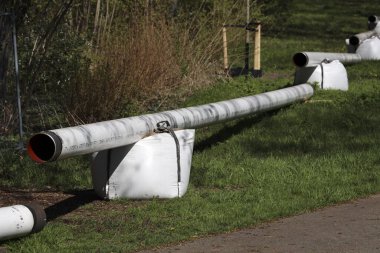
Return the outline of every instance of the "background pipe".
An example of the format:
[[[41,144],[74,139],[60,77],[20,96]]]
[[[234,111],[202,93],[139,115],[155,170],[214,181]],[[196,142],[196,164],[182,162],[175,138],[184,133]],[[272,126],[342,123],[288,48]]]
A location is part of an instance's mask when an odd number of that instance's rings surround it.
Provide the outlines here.
[[[357,34],[350,37],[349,40],[350,45],[357,46],[363,41],[367,39],[373,37],[371,36],[376,36],[379,34],[374,30],[370,30],[372,31],[369,31]]]
[[[42,230],[46,224],[46,216],[45,212],[43,208],[36,204],[29,204],[25,205],[17,205],[5,207],[0,208],[0,240],[5,240],[19,237],[27,235],[27,234],[36,233]]]
[[[358,62],[362,60],[361,56],[359,54],[349,53],[334,53],[314,52],[301,52],[294,54],[293,59],[294,64],[299,67],[315,66],[319,64],[323,61],[327,59],[328,60],[338,60],[343,63],[353,63]]]
[[[368,29],[371,30],[375,29],[379,20],[379,19],[380,18],[375,15],[370,15],[368,18]]]
[[[313,94],[313,88],[307,84],[303,84],[295,86],[251,96],[224,101],[193,107],[185,108],[157,113],[101,122],[59,129],[43,132],[32,136],[28,144],[28,153],[33,160],[39,162],[43,162],[52,161],[77,155],[81,155],[114,148],[134,143],[151,133],[156,129],[156,123],[163,121],[168,121],[173,128],[198,128],[212,124],[242,117],[251,114],[272,110],[300,101],[310,98]]]

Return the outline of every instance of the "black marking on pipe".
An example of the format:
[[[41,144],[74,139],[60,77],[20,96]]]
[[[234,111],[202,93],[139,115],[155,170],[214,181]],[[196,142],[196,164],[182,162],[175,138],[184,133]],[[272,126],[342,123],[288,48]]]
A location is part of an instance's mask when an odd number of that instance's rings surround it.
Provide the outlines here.
[[[210,104],[211,109],[216,112],[214,116],[214,118],[217,122],[219,120],[220,116],[220,114],[219,114],[217,109],[215,105],[214,104]]]

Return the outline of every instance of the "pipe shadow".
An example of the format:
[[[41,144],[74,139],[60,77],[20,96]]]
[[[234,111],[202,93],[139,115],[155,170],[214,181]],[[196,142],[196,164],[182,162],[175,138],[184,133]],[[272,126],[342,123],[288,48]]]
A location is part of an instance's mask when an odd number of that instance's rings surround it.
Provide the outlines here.
[[[217,143],[224,142],[230,138],[234,135],[238,134],[244,130],[249,128],[263,120],[264,118],[273,116],[277,114],[280,110],[287,107],[282,107],[282,108],[274,110],[267,112],[261,113],[255,116],[247,117],[243,119],[239,120],[233,125],[224,127],[219,131],[215,134],[204,140],[203,140],[195,145],[194,150],[198,152],[202,152],[210,148]]]
[[[80,191],[76,191],[64,192],[69,194],[73,194],[75,196],[70,197],[52,205],[46,208],[45,209],[46,216],[47,218],[47,222],[52,221],[56,219],[61,216],[65,215],[77,209],[82,206],[90,203],[96,200],[100,200],[100,199],[96,194],[94,190],[82,190]]]
[[[236,68],[231,68],[227,70],[226,74],[231,77],[246,76],[251,77],[253,78],[258,76],[256,76],[257,73],[252,69],[248,69],[248,70],[244,68],[240,67],[234,67]]]

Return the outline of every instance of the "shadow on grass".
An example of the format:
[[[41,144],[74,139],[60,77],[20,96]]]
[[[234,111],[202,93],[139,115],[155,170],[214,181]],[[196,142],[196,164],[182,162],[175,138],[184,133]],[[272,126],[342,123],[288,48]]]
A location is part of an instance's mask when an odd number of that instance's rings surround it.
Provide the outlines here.
[[[218,144],[226,141],[234,135],[236,135],[251,127],[266,118],[276,115],[281,109],[275,110],[259,114],[254,116],[248,117],[238,120],[231,126],[226,126],[221,129],[210,137],[205,139],[198,143],[194,147],[194,152],[201,152],[205,151]],[[193,167],[192,170],[191,183],[196,187],[201,187],[206,185],[205,180],[208,168],[197,169]]]
[[[257,157],[266,157],[271,156],[282,157],[297,156],[301,157],[307,155],[315,157],[322,157],[328,155],[336,154],[340,153],[345,152],[352,154],[358,152],[371,151],[375,146],[374,144],[362,143],[353,143],[348,139],[341,140],[339,144],[336,140],[340,138],[332,139],[331,141],[327,140],[323,142],[308,141],[306,140],[299,142],[295,142],[285,143],[281,137],[278,137],[278,140],[265,141],[256,139],[254,140],[240,142],[246,151]],[[341,136],[342,139],[345,138]]]
[[[294,112],[293,117],[288,117],[271,121],[268,125],[261,127],[267,130],[255,135],[239,140],[239,144],[247,151],[258,157],[275,156],[302,156],[307,155],[318,157],[334,154],[351,154],[359,152],[369,152],[377,147],[378,118],[374,108],[378,108],[374,102],[365,107],[351,103],[343,107],[303,107]]]
[[[240,67],[236,67],[234,68],[230,68],[227,73],[229,75],[227,76],[233,77],[244,76],[252,78],[258,78],[262,76],[257,76],[258,72],[257,74],[253,69],[248,69],[248,70],[244,68]]]
[[[46,214],[47,218],[47,222],[52,221],[59,217],[69,213],[84,205],[88,204],[96,200],[99,200],[99,198],[94,191],[95,190],[80,190],[82,191],[77,191],[67,192],[67,193],[75,195],[46,208],[45,209]]]
[[[284,106],[283,108],[274,110],[269,112],[262,113],[258,115],[251,117],[247,117],[243,119],[239,120],[232,126],[228,126],[224,127],[219,131],[215,134],[204,140],[195,145],[194,151],[201,152],[210,148],[217,143],[224,142],[230,138],[234,135],[238,134],[263,120],[264,118],[273,116],[278,113],[281,109],[285,108]]]

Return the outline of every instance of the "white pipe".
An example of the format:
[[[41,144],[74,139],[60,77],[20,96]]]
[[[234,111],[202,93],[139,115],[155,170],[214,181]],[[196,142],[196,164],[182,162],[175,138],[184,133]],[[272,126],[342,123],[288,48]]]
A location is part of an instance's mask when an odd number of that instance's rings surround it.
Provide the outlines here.
[[[315,66],[321,63],[322,61],[327,60],[331,61],[334,60],[338,60],[343,63],[353,63],[358,62],[362,60],[361,56],[359,54],[351,53],[336,53],[314,52],[300,52],[295,54],[294,53],[293,60],[294,64],[299,67]]]
[[[350,37],[349,40],[350,45],[357,46],[363,41],[374,36],[377,36],[378,34],[376,30],[372,30],[365,32],[356,34]]]
[[[31,204],[29,205],[17,205],[5,207],[0,208],[0,240],[5,240],[14,238],[24,236],[28,234],[38,232],[42,230],[46,223],[46,215],[43,209],[37,205]]]
[[[297,86],[264,93],[256,95],[193,107],[184,108],[175,110],[120,119],[107,121],[48,131],[34,135],[30,140],[28,146],[28,152],[31,158],[38,162],[52,161],[77,155],[81,155],[109,149],[130,144],[136,142],[152,132],[156,128],[156,124],[161,121],[168,121],[173,128],[197,128],[220,122],[239,118],[247,115],[271,110],[285,106],[289,104],[307,99],[313,95],[313,88],[307,84],[303,84]]]

